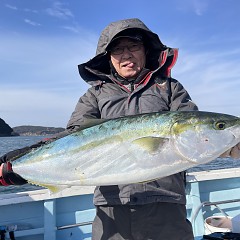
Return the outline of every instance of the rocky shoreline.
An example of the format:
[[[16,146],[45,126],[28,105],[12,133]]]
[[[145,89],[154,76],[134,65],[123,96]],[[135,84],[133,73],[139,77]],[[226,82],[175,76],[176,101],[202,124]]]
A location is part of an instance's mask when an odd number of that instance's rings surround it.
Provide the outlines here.
[[[8,125],[1,117],[0,119],[0,137],[4,137],[21,136],[36,136],[49,135],[53,135],[58,133],[64,131],[64,128],[52,127],[34,126],[28,126],[28,125],[13,127],[13,128]]]
[[[2,119],[0,117],[0,137],[16,136],[19,136],[19,134],[15,133],[11,127]]]

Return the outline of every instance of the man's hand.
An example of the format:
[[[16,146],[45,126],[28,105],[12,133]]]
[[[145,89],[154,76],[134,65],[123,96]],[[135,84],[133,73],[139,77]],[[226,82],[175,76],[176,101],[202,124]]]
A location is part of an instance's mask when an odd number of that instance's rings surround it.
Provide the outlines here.
[[[17,174],[13,172],[12,168],[12,164],[9,162],[5,162],[7,163],[2,163],[0,166],[0,185],[6,186],[13,185],[22,185],[26,183],[27,183],[27,181]]]
[[[237,144],[237,145],[223,153],[223,154],[220,155],[220,158],[224,158],[229,157],[236,159],[240,159],[240,143]]]

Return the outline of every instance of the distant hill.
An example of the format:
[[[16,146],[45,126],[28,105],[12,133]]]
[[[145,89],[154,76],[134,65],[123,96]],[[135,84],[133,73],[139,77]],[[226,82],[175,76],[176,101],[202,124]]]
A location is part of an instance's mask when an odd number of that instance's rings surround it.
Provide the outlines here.
[[[65,130],[64,128],[47,127],[39,126],[19,126],[11,128],[1,117],[0,119],[0,137],[17,136],[21,135],[22,136],[35,136],[48,135],[52,135],[56,134]]]
[[[13,127],[13,131],[17,133],[22,136],[35,136],[48,135],[52,135],[56,134],[65,130],[64,128],[47,127],[39,126],[31,126],[25,125],[27,126],[21,126]]]
[[[18,134],[14,132],[14,131],[1,117],[0,119],[0,137],[14,136],[18,136]]]

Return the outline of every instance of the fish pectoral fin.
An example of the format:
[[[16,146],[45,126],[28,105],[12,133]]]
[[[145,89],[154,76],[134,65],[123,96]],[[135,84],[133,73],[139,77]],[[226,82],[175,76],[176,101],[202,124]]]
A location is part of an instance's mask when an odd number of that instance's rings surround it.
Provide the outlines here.
[[[154,153],[155,152],[159,149],[159,147],[163,146],[165,143],[169,141],[170,140],[166,138],[154,137],[145,137],[137,139],[131,142],[134,144],[138,144],[137,145],[145,150],[150,153]]]

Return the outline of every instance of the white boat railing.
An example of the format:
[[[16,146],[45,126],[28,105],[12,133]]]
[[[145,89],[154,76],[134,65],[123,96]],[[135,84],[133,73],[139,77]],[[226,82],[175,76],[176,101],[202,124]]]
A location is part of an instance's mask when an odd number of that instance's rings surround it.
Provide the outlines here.
[[[209,201],[201,203],[200,206],[198,206],[196,210],[193,214],[191,220],[192,224],[194,224],[197,216],[202,208],[206,206],[215,206],[223,215],[227,217],[228,216],[229,216],[225,211],[221,209],[218,205],[230,203],[240,202],[240,199],[230,199],[232,200],[227,200],[212,202],[207,202]]]

